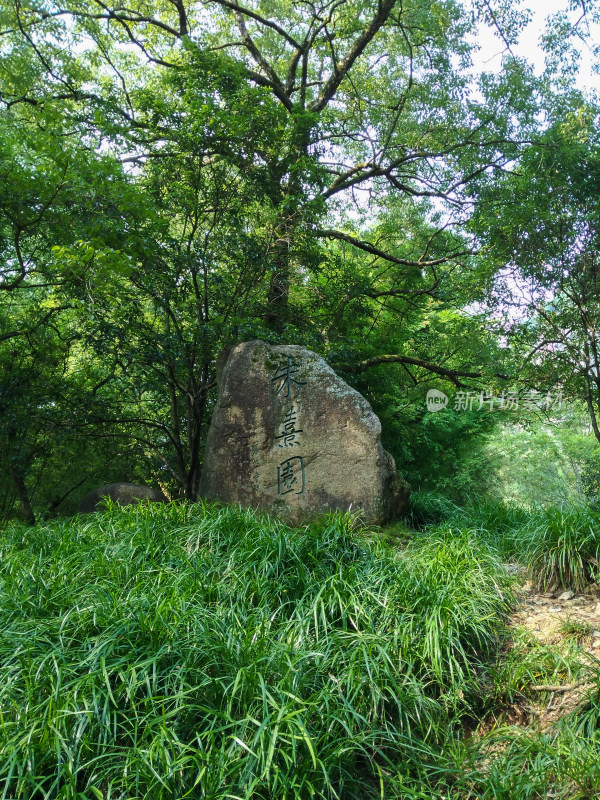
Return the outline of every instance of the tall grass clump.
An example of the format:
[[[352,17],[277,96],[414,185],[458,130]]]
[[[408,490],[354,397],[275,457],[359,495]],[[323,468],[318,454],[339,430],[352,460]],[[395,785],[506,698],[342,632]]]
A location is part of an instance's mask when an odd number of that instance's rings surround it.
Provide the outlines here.
[[[429,491],[412,491],[409,500],[405,517],[408,523],[416,529],[422,529],[431,526],[438,526],[462,515],[461,508],[443,495]]]
[[[353,533],[351,518],[337,516],[298,530],[233,507],[158,505],[125,508],[31,528],[12,526],[0,543],[0,798],[146,798],[261,799],[438,797],[444,743],[455,739],[454,727],[475,701],[482,660],[497,646],[511,598],[505,571],[467,534],[443,532],[421,536],[400,554]]]
[[[531,513],[517,504],[491,499],[478,499],[461,509],[461,513],[455,519],[456,523],[476,531],[479,538],[495,549],[503,558],[510,559],[518,558],[520,552],[518,544],[519,534],[523,527],[530,523]]]
[[[530,512],[514,503],[488,498],[477,498],[462,508],[459,518],[468,522],[470,527],[479,528],[492,532],[502,534],[519,529],[530,520]]]
[[[521,552],[521,558],[527,566],[535,589],[546,590],[562,587],[569,587],[575,590],[581,590],[591,581],[596,580],[600,564],[600,512],[584,507],[572,507],[568,508],[553,508],[537,513],[519,533],[518,542]]]
[[[491,546],[505,558],[512,558],[520,552],[516,541],[518,532],[530,521],[531,513],[522,507],[516,504],[490,498],[477,498],[463,506],[458,506],[447,498],[432,492],[419,491],[412,492],[405,520],[416,529],[421,530],[433,527],[445,527],[477,530],[477,538]]]
[[[560,732],[553,730],[543,731],[507,726],[491,733],[482,744],[488,755],[479,761],[479,769],[472,771],[468,781],[463,781],[455,797],[473,800],[541,800],[548,797],[557,800],[594,800],[600,796],[600,751],[598,738],[588,740],[574,735],[572,731],[565,729]]]
[[[454,505],[449,499],[431,492],[415,492],[411,497],[408,511],[405,517],[406,522],[418,531],[447,530],[467,530],[472,532],[471,536],[481,545],[489,548],[505,561],[520,562],[522,554],[520,540],[520,531],[529,524],[532,516],[531,512],[516,504],[490,498],[477,498],[463,506]]]

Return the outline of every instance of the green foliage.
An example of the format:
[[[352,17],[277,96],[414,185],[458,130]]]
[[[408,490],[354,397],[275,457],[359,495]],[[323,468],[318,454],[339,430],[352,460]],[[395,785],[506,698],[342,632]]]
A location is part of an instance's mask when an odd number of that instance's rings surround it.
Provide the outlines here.
[[[107,513],[33,527],[10,526],[2,542],[0,670],[0,775],[11,797],[144,796],[182,798],[191,788],[207,797],[388,797],[406,800],[527,797],[535,800],[548,791],[563,799],[594,797],[598,790],[599,704],[596,692],[554,728],[541,732],[502,725],[506,710],[545,697],[534,686],[597,680],[594,664],[583,660],[577,642],[584,631],[573,625],[563,628],[572,644],[560,651],[520,631],[511,643],[502,633],[512,599],[511,580],[494,553],[552,516],[489,503],[465,509],[421,493],[413,504],[440,525],[406,537],[401,550],[355,531],[351,517],[332,517],[295,531],[243,510],[197,505],[110,507]],[[459,728],[484,715],[494,728],[482,738],[464,738]],[[584,523],[564,514],[559,527],[582,530]]]
[[[446,529],[431,529],[407,548],[406,555],[418,581],[406,587],[414,592],[413,607],[415,615],[413,623],[422,634],[415,637],[424,663],[430,663],[434,677],[443,685],[447,680],[458,688],[475,676],[471,659],[474,654],[488,658],[498,643],[498,631],[494,631],[494,620],[501,621],[509,609],[510,592],[506,593],[512,582],[493,552],[475,538],[471,531],[450,527]],[[490,590],[489,578],[499,581],[499,593]]]
[[[499,544],[511,534],[517,534],[530,518],[530,513],[522,507],[514,503],[499,501],[493,498],[489,499],[483,498],[475,499],[460,510],[463,523],[483,534],[487,534],[490,538],[490,544],[494,541]]]
[[[435,526],[448,521],[461,515],[462,509],[443,496],[429,491],[412,491],[410,497],[406,517],[407,521],[414,527],[418,529],[429,526]]]
[[[600,738],[599,733],[600,707],[598,686],[599,674],[597,667],[590,677],[591,690],[587,699],[571,713],[564,716],[555,724],[542,731],[533,726],[528,729],[506,726],[494,730],[481,741],[481,760],[460,788],[469,796],[488,800],[522,798],[530,800],[551,796],[563,800],[582,800],[596,798],[600,790]],[[544,684],[548,678],[567,680],[572,672],[567,670],[539,672],[536,667],[525,679],[541,677]],[[459,789],[458,797],[463,797]]]
[[[590,506],[540,507],[528,510],[520,506],[491,499],[478,500],[461,508],[442,496],[426,492],[416,492],[411,495],[406,519],[412,525],[430,534],[457,529],[467,532],[479,542],[490,548],[504,559],[515,561],[526,569],[535,588],[544,591],[560,587],[581,590],[597,579],[600,572],[600,513]]]
[[[525,800],[538,800],[552,792],[552,796],[561,800],[582,800],[596,797],[600,788],[600,773],[598,768],[599,746],[598,739],[584,740],[568,732],[560,736],[553,734],[507,727],[492,734],[486,744],[494,755],[489,758],[489,764],[469,786],[472,796],[486,800],[513,800],[519,798]]]
[[[485,451],[493,478],[488,489],[492,496],[530,508],[540,505],[562,505],[572,503],[594,505],[598,499],[598,467],[600,456],[600,446],[590,430],[583,409],[571,404],[565,405],[554,417],[524,418],[515,424],[503,423],[500,436],[491,438],[485,445]]]
[[[579,644],[590,641],[593,628],[592,624],[587,621],[574,618],[567,618],[560,624],[559,629],[560,633],[567,639],[577,642]]]
[[[600,566],[600,514],[592,509],[572,507],[574,508],[550,508],[533,515],[530,522],[520,530],[514,544],[520,549],[522,561],[527,565],[532,580],[537,588],[544,590],[559,587],[569,587],[575,590],[583,589],[589,582],[595,580]]]
[[[440,747],[456,751],[451,727],[475,700],[481,661],[496,649],[512,596],[507,577],[492,555],[467,534],[445,532],[420,538],[401,557],[351,532],[351,519],[334,517],[297,531],[240,510],[175,505],[110,509],[109,513],[31,528],[10,527],[1,545],[2,583],[0,658],[0,775],[9,796],[120,796],[185,797],[191,789],[207,797],[328,797],[435,796],[441,773],[450,769]]]
[[[595,508],[600,507],[600,447],[589,454],[583,461],[580,480],[583,493],[589,505]]]
[[[516,632],[510,644],[497,661],[490,669],[487,676],[491,684],[486,699],[492,715],[497,715],[499,710],[501,716],[514,704],[521,704],[534,698],[539,699],[540,693],[531,691],[531,686],[567,684],[578,678],[587,668],[582,662],[580,651],[575,646],[563,652],[552,646],[538,641],[529,631],[521,630]]]
[[[432,528],[450,529],[454,527],[469,531],[476,537],[477,541],[484,543],[504,558],[512,559],[519,556],[519,546],[520,532],[531,519],[531,513],[514,504],[502,502],[492,498],[479,498],[464,506],[459,506],[450,501],[447,497],[431,492],[420,491],[411,493],[406,519],[412,526],[428,530]]]
[[[389,448],[416,478],[426,480],[430,457],[458,500],[467,496],[477,470],[474,458],[457,478],[443,452],[462,458],[485,426],[474,419],[444,426],[422,419],[423,389],[437,364],[461,371],[496,369],[502,360],[488,320],[464,309],[482,296],[480,274],[463,228],[462,187],[489,168],[512,162],[535,119],[534,84],[527,69],[513,59],[503,72],[475,84],[469,69],[475,20],[504,27],[510,41],[521,25],[518,10],[504,8],[500,19],[478,4],[466,11],[461,2],[346,0],[315,8],[287,2],[230,6],[211,0],[201,8],[190,2],[135,2],[129,7],[89,0],[22,1],[5,3],[0,11],[2,50],[0,65],[0,173],[9,188],[0,200],[0,301],[0,334],[24,336],[54,324],[58,339],[79,342],[64,354],[65,375],[79,374],[78,437],[114,442],[115,458],[105,467],[112,475],[117,464],[166,482],[172,495],[196,500],[207,427],[215,396],[215,361],[223,346],[254,338],[304,344],[326,356],[337,370],[384,353],[419,354],[427,365],[353,381],[373,401],[384,421]],[[27,518],[46,513],[45,494],[36,492],[41,453],[21,426],[25,465],[19,478],[22,512]],[[48,436],[49,464],[71,463],[77,476],[85,467],[74,444]],[[70,419],[73,404],[54,392],[54,418]],[[8,330],[16,303],[24,313],[18,329]],[[47,370],[38,364],[32,382],[43,389]],[[50,319],[42,309],[54,302]],[[87,444],[98,455],[108,449]],[[32,343],[40,361],[49,361]]]
[[[467,503],[474,495],[481,496],[488,494],[493,484],[494,476],[486,450],[487,442],[502,423],[502,415],[473,411],[458,411],[450,408],[433,414],[425,410],[424,393],[423,389],[408,408],[404,397],[404,413],[392,415],[393,406],[381,410],[382,422],[386,425],[385,442],[400,464],[410,484],[418,489],[442,494],[460,505]],[[453,401],[452,393],[448,392],[451,404]]]
[[[580,704],[573,713],[567,716],[559,722],[559,731],[571,732],[574,737],[581,737],[595,742],[600,745],[600,672],[596,671],[592,685],[592,690],[589,694],[586,701]]]
[[[600,208],[596,186],[600,177],[600,148],[597,121],[599,111],[596,100],[574,91],[546,98],[547,127],[522,154],[518,169],[491,183],[485,178],[477,193],[479,202],[470,224],[487,247],[488,268],[496,274],[488,296],[490,307],[501,313],[509,306],[514,309],[506,326],[506,334],[514,350],[521,353],[523,377],[539,388],[555,391],[560,383],[567,395],[585,405],[596,438],[600,443],[600,384],[596,326],[600,305],[600,265],[597,254],[600,237]]]

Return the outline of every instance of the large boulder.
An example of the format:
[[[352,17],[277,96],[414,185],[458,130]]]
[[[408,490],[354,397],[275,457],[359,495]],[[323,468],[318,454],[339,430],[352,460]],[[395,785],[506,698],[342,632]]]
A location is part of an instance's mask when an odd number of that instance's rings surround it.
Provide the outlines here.
[[[367,523],[381,524],[402,511],[407,497],[407,485],[397,475],[394,459],[381,445],[381,424],[368,402],[336,374],[320,356],[300,346],[275,346],[262,341],[253,341],[240,344],[223,352],[217,364],[218,398],[208,436],[200,489],[201,496],[273,512],[293,525],[330,510],[357,511]]]
[[[134,504],[140,501],[161,502],[168,502],[166,497],[159,491],[150,487],[123,482],[118,482],[102,486],[86,494],[81,501],[78,508],[80,513],[90,513],[101,509],[106,497],[115,503],[122,506]]]

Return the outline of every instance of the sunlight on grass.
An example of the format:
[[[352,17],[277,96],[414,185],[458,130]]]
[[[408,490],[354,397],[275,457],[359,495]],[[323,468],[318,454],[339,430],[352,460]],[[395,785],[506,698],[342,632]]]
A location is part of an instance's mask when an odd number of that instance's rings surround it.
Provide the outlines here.
[[[441,533],[416,540],[402,554],[353,532],[350,518],[332,517],[298,531],[239,509],[175,505],[113,509],[106,514],[30,528],[11,527],[1,545],[0,775],[5,797],[300,798],[417,797],[441,767],[443,746],[455,740],[454,728],[476,699],[477,677],[483,659],[497,647],[512,599],[509,581],[492,553],[465,534]]]
[[[522,529],[519,538],[521,544],[523,557],[529,568],[534,585],[542,590],[558,587],[569,587],[577,591],[582,589],[597,576],[600,561],[600,513],[587,508],[574,507],[567,509],[553,508],[535,515],[529,524]]]

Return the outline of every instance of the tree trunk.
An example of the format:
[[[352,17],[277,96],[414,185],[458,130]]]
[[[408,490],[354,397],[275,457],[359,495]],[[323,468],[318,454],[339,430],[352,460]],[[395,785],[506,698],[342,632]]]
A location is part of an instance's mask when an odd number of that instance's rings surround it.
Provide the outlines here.
[[[270,283],[267,299],[267,311],[265,319],[268,326],[276,333],[281,333],[285,326],[288,314],[289,282],[289,276],[286,270],[276,267]]]
[[[289,310],[290,268],[290,253],[294,236],[295,225],[293,220],[288,219],[276,230],[274,243],[270,261],[272,272],[267,297],[267,308],[265,319],[268,326],[277,333],[281,333],[288,321]]]
[[[30,500],[24,477],[15,464],[10,465],[10,473],[13,480],[20,503],[23,516],[26,523],[30,525],[35,525],[36,521]]]
[[[293,138],[296,142],[290,147],[290,152],[275,165],[271,173],[274,187],[270,195],[272,201],[278,212],[279,220],[275,227],[273,246],[271,257],[272,273],[267,298],[267,311],[265,319],[269,327],[280,334],[289,321],[289,296],[292,266],[298,226],[303,217],[305,197],[301,179],[301,170],[296,167],[307,157],[311,130],[311,125],[304,120],[300,120]]]

